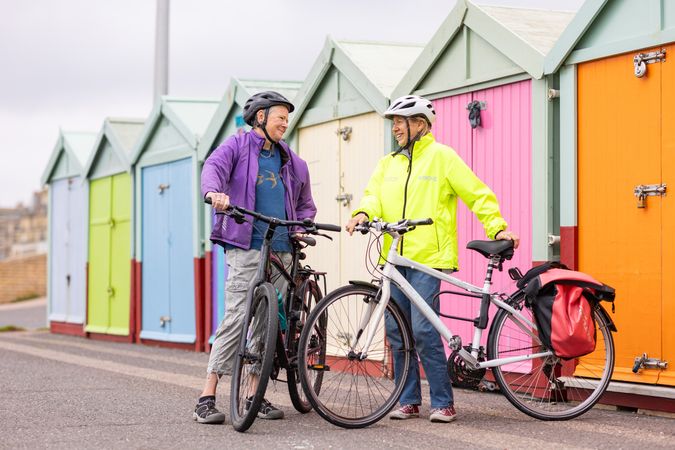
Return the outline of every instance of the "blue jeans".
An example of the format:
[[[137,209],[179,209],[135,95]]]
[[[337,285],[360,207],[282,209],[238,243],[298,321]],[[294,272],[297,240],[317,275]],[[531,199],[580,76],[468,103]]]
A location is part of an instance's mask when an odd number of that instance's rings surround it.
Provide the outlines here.
[[[424,369],[430,388],[431,408],[442,408],[453,405],[453,393],[447,370],[447,360],[440,335],[432,325],[399,289],[392,284],[391,297],[401,309],[411,326],[415,344],[415,349],[411,356],[409,374],[400,398],[400,405],[406,405],[410,404],[421,405],[420,373],[418,359],[418,354]],[[433,297],[440,291],[440,281],[428,275],[413,269],[405,268],[396,268],[418,292],[431,307]],[[394,369],[395,379],[399,380],[404,359],[400,334],[396,333],[396,326],[392,317],[387,312],[385,321],[388,339],[393,350]]]

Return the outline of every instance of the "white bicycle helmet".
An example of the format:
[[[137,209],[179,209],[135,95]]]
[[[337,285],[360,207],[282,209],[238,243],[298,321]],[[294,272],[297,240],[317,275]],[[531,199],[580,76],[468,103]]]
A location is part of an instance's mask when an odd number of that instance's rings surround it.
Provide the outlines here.
[[[394,100],[384,114],[384,118],[390,118],[393,116],[402,116],[407,117],[422,116],[426,118],[430,124],[434,123],[436,116],[435,111],[431,102],[423,97],[412,95],[405,95]]]

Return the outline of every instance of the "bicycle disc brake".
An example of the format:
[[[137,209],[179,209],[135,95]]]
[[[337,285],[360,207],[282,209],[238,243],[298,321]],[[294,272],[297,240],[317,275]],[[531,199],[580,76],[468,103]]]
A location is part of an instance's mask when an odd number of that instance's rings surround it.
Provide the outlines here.
[[[486,369],[473,369],[469,368],[463,358],[459,355],[459,351],[455,350],[450,355],[447,362],[449,378],[454,386],[461,388],[477,389],[486,372]],[[477,361],[485,361],[484,355],[480,354]],[[465,346],[464,349],[469,352],[471,351],[470,346]]]

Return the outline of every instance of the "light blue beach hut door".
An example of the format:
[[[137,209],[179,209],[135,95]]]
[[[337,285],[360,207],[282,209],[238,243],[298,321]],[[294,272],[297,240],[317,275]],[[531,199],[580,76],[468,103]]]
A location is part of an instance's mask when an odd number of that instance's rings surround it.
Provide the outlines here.
[[[86,235],[86,226],[82,214],[86,207],[85,202],[86,189],[78,177],[53,181],[50,186],[51,194],[51,257],[50,316],[49,321],[75,323],[80,324],[84,322],[85,300]]]
[[[193,233],[191,195],[191,159],[187,158],[174,162],[142,168],[142,327],[141,338],[175,342],[193,343],[196,339],[192,237]]]

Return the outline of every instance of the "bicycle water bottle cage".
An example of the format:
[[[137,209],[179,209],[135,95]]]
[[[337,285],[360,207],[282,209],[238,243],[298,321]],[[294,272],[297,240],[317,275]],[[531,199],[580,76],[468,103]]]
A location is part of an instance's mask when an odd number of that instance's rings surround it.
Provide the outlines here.
[[[507,240],[485,241],[479,240],[469,241],[466,247],[468,249],[475,250],[488,259],[492,255],[496,255],[500,257],[502,261],[505,260],[510,260],[514,254],[513,241]]]

